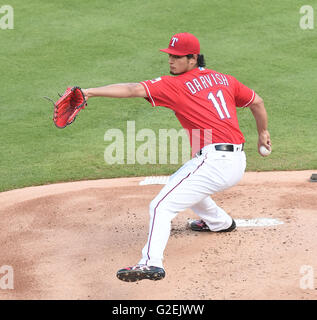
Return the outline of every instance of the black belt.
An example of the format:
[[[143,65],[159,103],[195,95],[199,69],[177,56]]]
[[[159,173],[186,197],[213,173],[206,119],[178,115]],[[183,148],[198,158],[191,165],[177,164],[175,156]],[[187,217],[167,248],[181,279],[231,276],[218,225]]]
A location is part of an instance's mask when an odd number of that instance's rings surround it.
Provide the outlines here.
[[[228,151],[233,152],[234,150],[234,145],[230,144],[220,144],[222,145],[217,145],[215,146],[215,150],[220,151]],[[244,146],[244,144],[242,144],[241,152],[242,150],[243,152]]]
[[[215,150],[220,151],[224,151],[233,152],[234,150],[234,145],[230,144],[221,144],[219,145],[215,145]],[[202,154],[202,149],[200,150],[195,154],[200,155]],[[245,150],[244,149],[244,142],[242,145],[241,151]]]

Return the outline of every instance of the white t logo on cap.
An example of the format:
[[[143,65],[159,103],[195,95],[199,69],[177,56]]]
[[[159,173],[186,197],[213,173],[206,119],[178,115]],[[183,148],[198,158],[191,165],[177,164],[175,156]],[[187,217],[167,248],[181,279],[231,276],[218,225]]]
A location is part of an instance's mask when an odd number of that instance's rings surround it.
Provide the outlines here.
[[[178,40],[178,38],[174,37],[172,39],[171,47],[174,47],[175,46],[175,42],[179,41]]]

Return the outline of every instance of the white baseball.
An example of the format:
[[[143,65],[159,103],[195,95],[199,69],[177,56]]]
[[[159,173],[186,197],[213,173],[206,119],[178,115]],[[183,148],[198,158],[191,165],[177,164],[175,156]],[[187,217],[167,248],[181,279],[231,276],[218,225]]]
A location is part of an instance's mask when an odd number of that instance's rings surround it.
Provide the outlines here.
[[[266,147],[262,145],[259,150],[262,156],[267,156],[272,152],[266,148]]]

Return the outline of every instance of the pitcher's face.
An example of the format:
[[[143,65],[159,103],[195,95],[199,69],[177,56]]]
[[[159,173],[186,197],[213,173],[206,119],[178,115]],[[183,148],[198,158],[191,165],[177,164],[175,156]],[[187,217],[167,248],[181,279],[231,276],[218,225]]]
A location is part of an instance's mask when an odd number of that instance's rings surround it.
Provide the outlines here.
[[[197,56],[195,54],[193,58],[189,58],[186,56],[180,56],[169,54],[170,73],[174,75],[178,75],[189,71],[197,67]]]

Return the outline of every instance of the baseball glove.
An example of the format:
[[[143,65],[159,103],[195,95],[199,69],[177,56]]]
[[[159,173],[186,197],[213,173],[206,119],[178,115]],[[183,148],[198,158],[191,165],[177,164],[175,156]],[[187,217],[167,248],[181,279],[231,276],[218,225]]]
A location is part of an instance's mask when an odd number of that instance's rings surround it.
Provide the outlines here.
[[[68,87],[63,95],[61,95],[59,100],[54,104],[54,115],[53,120],[57,128],[64,128],[74,122],[75,119],[80,110],[84,109],[87,104],[85,97],[80,87],[76,86],[72,87]]]

